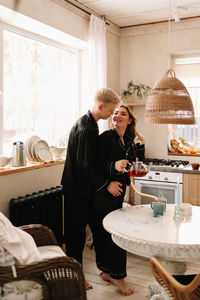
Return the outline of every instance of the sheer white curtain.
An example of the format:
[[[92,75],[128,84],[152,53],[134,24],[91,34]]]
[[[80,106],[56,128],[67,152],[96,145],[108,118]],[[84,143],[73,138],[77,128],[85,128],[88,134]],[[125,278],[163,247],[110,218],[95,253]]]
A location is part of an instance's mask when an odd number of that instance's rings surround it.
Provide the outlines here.
[[[99,89],[107,86],[107,68],[106,35],[106,26],[104,21],[97,17],[92,14],[90,18],[89,33],[89,80],[89,100],[88,104],[90,105],[89,108],[92,106],[95,92]],[[108,128],[108,121],[104,121],[100,120],[99,125],[100,132]]]

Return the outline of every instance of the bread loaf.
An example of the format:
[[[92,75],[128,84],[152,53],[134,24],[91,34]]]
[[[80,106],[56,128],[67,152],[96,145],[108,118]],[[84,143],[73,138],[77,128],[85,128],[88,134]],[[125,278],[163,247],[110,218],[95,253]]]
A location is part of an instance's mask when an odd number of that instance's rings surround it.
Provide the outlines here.
[[[182,153],[184,153],[184,148],[180,146],[180,143],[175,139],[171,139],[171,145],[175,152]]]

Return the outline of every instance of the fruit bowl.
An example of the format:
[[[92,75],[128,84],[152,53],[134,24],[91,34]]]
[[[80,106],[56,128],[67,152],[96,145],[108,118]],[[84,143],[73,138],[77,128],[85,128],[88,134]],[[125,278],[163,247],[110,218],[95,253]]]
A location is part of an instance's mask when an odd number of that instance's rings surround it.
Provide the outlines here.
[[[4,167],[5,166],[10,162],[12,157],[10,156],[4,155],[0,155],[0,167]]]

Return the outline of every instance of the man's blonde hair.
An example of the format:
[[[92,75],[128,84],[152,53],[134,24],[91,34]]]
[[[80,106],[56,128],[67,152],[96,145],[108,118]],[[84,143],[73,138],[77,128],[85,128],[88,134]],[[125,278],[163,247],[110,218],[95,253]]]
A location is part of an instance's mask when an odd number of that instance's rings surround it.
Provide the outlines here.
[[[121,100],[119,96],[110,88],[102,88],[96,92],[95,97],[95,102],[98,102],[106,104],[109,103],[113,103],[117,105],[121,102]]]

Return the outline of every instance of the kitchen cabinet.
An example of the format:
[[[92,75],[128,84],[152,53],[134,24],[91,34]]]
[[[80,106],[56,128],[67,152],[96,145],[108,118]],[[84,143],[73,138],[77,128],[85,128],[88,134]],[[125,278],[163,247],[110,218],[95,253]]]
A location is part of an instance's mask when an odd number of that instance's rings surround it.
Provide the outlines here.
[[[191,203],[192,205],[196,205],[200,206],[200,174],[192,174],[184,173],[183,176],[183,202]]]

